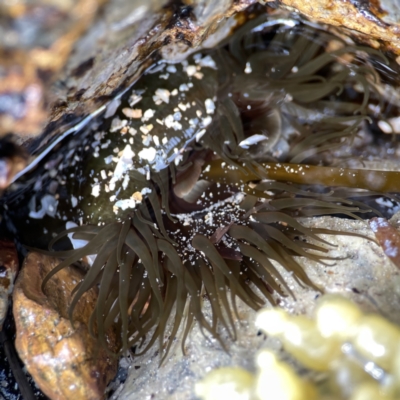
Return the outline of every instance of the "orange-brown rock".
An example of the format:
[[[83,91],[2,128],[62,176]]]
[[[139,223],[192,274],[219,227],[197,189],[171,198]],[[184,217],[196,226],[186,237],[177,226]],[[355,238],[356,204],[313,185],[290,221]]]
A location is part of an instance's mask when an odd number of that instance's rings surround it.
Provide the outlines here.
[[[0,78],[0,100],[1,104],[0,123],[0,135],[4,135],[11,132],[24,136],[31,136],[40,132],[47,117],[44,101],[44,87],[43,83],[39,77],[35,67],[26,56],[27,55],[17,51],[12,53],[0,50],[0,61],[3,72]]]
[[[64,66],[76,41],[92,23],[98,9],[106,0],[71,0],[59,1],[37,0],[19,0],[10,2],[0,2],[0,16],[2,23],[0,30],[0,136],[11,132],[19,135],[24,141],[28,138],[40,134],[48,116],[49,89],[53,80]]]
[[[390,50],[399,55],[400,55],[400,21],[390,20],[388,23],[385,18],[387,14],[392,14],[390,9],[385,10],[381,7],[380,0],[371,0],[367,1],[355,0],[314,0],[310,1],[298,0],[280,0],[281,3],[291,9],[295,9],[309,18],[315,21],[349,29],[360,34],[360,38],[372,46],[379,48],[382,42],[384,48]],[[397,8],[399,4],[395,1],[388,1],[389,7]],[[267,3],[274,0],[264,0],[263,3]]]
[[[89,319],[97,298],[96,290],[92,289],[86,293],[78,303],[74,312],[74,327],[68,317],[68,310],[71,299],[71,293],[78,282],[82,279],[83,275],[78,269],[72,266],[64,269],[55,275],[48,283],[43,292],[41,286],[43,277],[61,262],[57,259],[33,252],[28,255],[15,285],[13,310],[16,323],[17,336],[15,345],[20,356],[35,381],[43,392],[52,399],[94,400],[103,398],[105,388],[109,381],[116,374],[117,359],[108,356],[105,349],[97,346],[97,341],[90,334],[88,328]],[[115,336],[111,331],[108,336],[108,342],[113,351],[115,344]]]
[[[0,240],[0,331],[2,328],[7,314],[9,303],[9,298],[13,290],[15,277],[18,271],[18,256],[13,242],[6,240]]]
[[[387,257],[391,259],[395,266],[400,269],[400,233],[386,218],[375,217],[369,220],[369,225],[374,233],[378,243],[382,248]]]

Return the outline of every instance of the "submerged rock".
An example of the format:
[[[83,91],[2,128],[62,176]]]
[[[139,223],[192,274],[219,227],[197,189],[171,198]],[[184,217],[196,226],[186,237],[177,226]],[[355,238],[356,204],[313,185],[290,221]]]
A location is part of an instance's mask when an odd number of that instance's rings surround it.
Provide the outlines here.
[[[27,369],[43,392],[52,399],[90,399],[94,400],[102,398],[105,388],[116,372],[116,359],[109,356],[106,349],[98,347],[96,340],[89,333],[89,319],[97,296],[95,288],[88,291],[75,309],[73,327],[68,316],[68,308],[71,301],[71,292],[75,286],[83,277],[82,273],[74,267],[70,267],[57,274],[48,284],[43,293],[41,287],[43,277],[58,264],[59,260],[36,253],[30,253],[26,259],[16,284],[13,297],[13,311],[16,324],[16,348]],[[108,336],[110,349],[114,349],[116,338],[111,331]]]

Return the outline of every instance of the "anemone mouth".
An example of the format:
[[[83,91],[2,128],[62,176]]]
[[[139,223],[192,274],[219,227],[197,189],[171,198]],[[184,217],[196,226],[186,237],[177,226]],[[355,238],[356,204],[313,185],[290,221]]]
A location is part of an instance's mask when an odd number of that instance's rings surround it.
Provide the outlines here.
[[[258,310],[266,301],[276,304],[276,296],[294,295],[280,272],[281,267],[291,272],[298,283],[321,291],[307,276],[297,258],[302,257],[328,265],[337,259],[329,256],[329,242],[320,238],[319,234],[338,234],[339,232],[322,229],[311,229],[302,225],[293,214],[293,209],[304,209],[303,214],[353,213],[360,211],[360,207],[343,198],[339,198],[333,193],[315,193],[297,190],[303,196],[293,197],[293,185],[276,183],[275,187],[268,185],[268,192],[275,191],[281,198],[273,200],[239,192],[213,204],[208,208],[186,214],[173,215],[173,220],[163,213],[163,229],[159,229],[139,211],[121,221],[102,226],[81,226],[64,231],[50,244],[50,248],[65,235],[73,234],[74,239],[86,240],[87,244],[79,249],[61,252],[49,252],[65,259],[43,280],[43,286],[58,271],[86,256],[95,254],[96,258],[82,281],[76,286],[69,312],[71,320],[75,306],[85,292],[92,287],[98,286],[99,291],[98,300],[90,321],[91,334],[96,337],[101,345],[107,346],[105,333],[111,325],[116,325],[122,339],[121,352],[136,345],[141,355],[146,351],[158,340],[162,363],[165,359],[182,324],[182,350],[194,320],[198,323],[204,335],[211,335],[224,345],[219,333],[220,327],[224,327],[232,338],[236,337],[234,317],[239,319],[236,304],[237,297],[254,310]],[[211,304],[212,316],[209,320],[202,311],[202,304],[204,296]],[[266,183],[259,183],[258,192],[266,190]]]

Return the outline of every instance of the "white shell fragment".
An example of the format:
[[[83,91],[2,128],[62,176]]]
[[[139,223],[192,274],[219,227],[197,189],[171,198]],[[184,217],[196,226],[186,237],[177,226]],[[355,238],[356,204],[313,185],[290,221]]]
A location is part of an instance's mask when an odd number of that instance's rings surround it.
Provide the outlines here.
[[[207,114],[214,114],[216,108],[215,104],[213,100],[208,98],[208,99],[205,100],[205,105]]]
[[[30,209],[29,217],[36,219],[42,219],[46,215],[53,217],[55,216],[57,210],[58,202],[54,196],[47,194],[40,199],[41,203],[41,208],[38,210],[36,210],[36,199],[33,195],[29,205]]]
[[[126,199],[117,201],[115,204],[115,206],[123,210],[125,210],[129,208],[135,208],[136,204],[136,202],[134,199],[130,198],[131,199]]]
[[[239,143],[239,146],[245,149],[248,149],[250,146],[265,140],[268,140],[268,137],[264,135],[256,134],[247,138]]]
[[[151,162],[155,159],[156,153],[156,149],[152,147],[148,148],[146,148],[142,150],[138,153],[139,157],[150,162]]]
[[[130,145],[126,145],[123,151],[122,155],[117,164],[113,174],[113,180],[117,181],[117,180],[121,179],[124,173],[130,169],[133,163],[132,158],[133,158],[135,154],[132,150]]]

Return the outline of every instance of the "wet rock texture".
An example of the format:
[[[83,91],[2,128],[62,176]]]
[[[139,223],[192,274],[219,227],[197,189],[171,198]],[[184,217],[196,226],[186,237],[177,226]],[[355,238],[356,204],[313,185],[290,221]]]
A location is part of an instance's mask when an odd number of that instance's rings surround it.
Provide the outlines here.
[[[162,49],[164,56],[175,58],[186,51],[195,48],[210,39],[216,31],[227,33],[234,24],[231,17],[249,6],[256,4],[258,0],[221,0],[217,1],[201,0],[187,0],[179,2],[168,2],[164,0],[143,1],[108,0],[29,1],[19,0],[0,5],[1,28],[0,33],[0,135],[10,132],[18,134],[21,140],[40,134],[45,126],[45,136],[34,147],[40,146],[78,120],[94,111],[111,97],[116,89],[127,86],[135,80],[146,59],[158,49]],[[356,36],[373,46],[389,49],[400,55],[400,13],[397,0],[345,0],[318,0],[310,2],[299,0],[282,0],[278,2],[259,0],[265,4],[272,4],[298,11],[310,19],[348,29]]]
[[[397,0],[332,0],[315,0],[311,1],[297,0],[279,0],[282,5],[299,12],[308,18],[318,22],[349,29],[352,31],[354,36],[376,48],[382,47],[395,53],[400,55],[400,8]]]
[[[389,221],[384,218],[375,217],[370,220],[369,224],[374,233],[377,240],[379,244],[382,248],[385,254],[389,257],[395,266],[400,269],[400,232]]]
[[[14,138],[9,135],[2,138],[0,142],[0,193],[9,186],[16,174],[25,168],[29,158],[28,154],[25,149],[17,144]]]
[[[132,84],[146,67],[153,61],[149,59],[158,50],[162,50],[164,58],[180,59],[185,52],[196,49],[207,39],[212,43],[217,30],[226,36],[235,24],[233,16],[251,5],[256,4],[257,0],[188,1],[180,2],[160,0],[147,1],[141,0],[130,1],[122,0],[112,0],[104,7],[102,17],[95,22],[87,33],[76,44],[73,52],[59,78],[64,83],[55,87],[57,98],[51,105],[49,120],[43,139],[36,144],[37,148],[43,145],[79,120],[93,112],[110,100],[116,92]]]
[[[36,253],[30,253],[26,259],[15,286],[13,298],[13,310],[17,333],[15,345],[20,357],[37,384],[46,395],[52,399],[86,399],[101,399],[109,381],[116,373],[116,359],[108,357],[105,350],[96,346],[96,340],[89,335],[88,323],[97,295],[94,289],[90,290],[77,305],[74,314],[74,326],[72,326],[68,317],[68,309],[71,299],[71,293],[76,284],[82,279],[82,273],[74,267],[65,268],[47,283],[44,294],[41,289],[42,280],[47,273],[59,264],[59,260]],[[111,332],[108,338],[111,350],[115,344],[115,336]]]
[[[40,133],[48,117],[47,108],[51,96],[49,96],[51,83],[65,63],[70,54],[75,42],[85,31],[92,22],[98,8],[104,1],[100,0],[68,0],[64,1],[52,0],[48,1],[42,0],[29,1],[25,0],[0,3],[0,136],[10,132],[20,135],[23,141]]]
[[[216,42],[214,35],[226,35],[235,24],[232,16],[250,6],[256,4],[257,0],[220,1],[190,0],[178,2],[134,0],[70,0],[65,3],[54,0],[50,2],[41,1],[27,2],[21,0],[0,8],[0,14],[5,20],[0,42],[0,58],[2,69],[0,76],[0,99],[6,109],[0,111],[0,134],[12,131],[18,134],[23,142],[28,137],[40,134],[45,125],[43,137],[33,147],[40,147],[82,118],[93,112],[113,96],[116,91],[129,85],[137,78],[150,56],[160,49],[166,58],[180,58],[182,54],[203,44],[207,46]],[[298,0],[280,0],[279,5],[299,12],[313,20],[349,29],[353,35],[375,47],[385,47],[400,55],[400,15],[397,0],[365,1],[348,0],[344,1],[324,0],[309,2]],[[20,26],[32,28],[33,35],[28,35]],[[271,1],[259,1],[267,4]]]
[[[195,400],[194,385],[212,369],[224,366],[240,366],[252,372],[256,370],[256,354],[262,348],[267,348],[277,352],[282,359],[288,359],[278,342],[259,333],[254,322],[257,314],[238,300],[241,321],[236,323],[238,339],[233,343],[223,331],[221,335],[227,347],[227,353],[213,338],[205,339],[196,325],[191,333],[185,346],[186,356],[181,355],[180,340],[177,340],[166,363],[159,369],[159,355],[156,347],[146,355],[133,359],[130,368],[129,377],[125,384],[112,399],[121,399]],[[299,260],[312,280],[327,293],[337,293],[352,299],[365,311],[379,313],[395,323],[400,324],[400,314],[397,307],[400,302],[400,272],[384,253],[379,245],[369,240],[358,237],[321,235],[332,244],[330,256],[342,258],[329,267],[310,261]],[[296,299],[288,297],[281,300],[280,305],[292,314],[300,314],[311,315],[315,305],[315,299],[321,294],[311,289],[300,287],[289,274],[280,267],[276,265],[295,294]],[[307,226],[357,233],[374,239],[374,235],[366,221],[352,221],[329,217],[306,220]],[[206,311],[210,309],[209,303],[205,302],[204,307]]]
[[[14,281],[16,277],[19,267],[19,262],[17,252],[13,242],[6,240],[0,240],[0,330],[2,329],[7,313],[9,305],[9,298],[13,291],[14,285]]]

